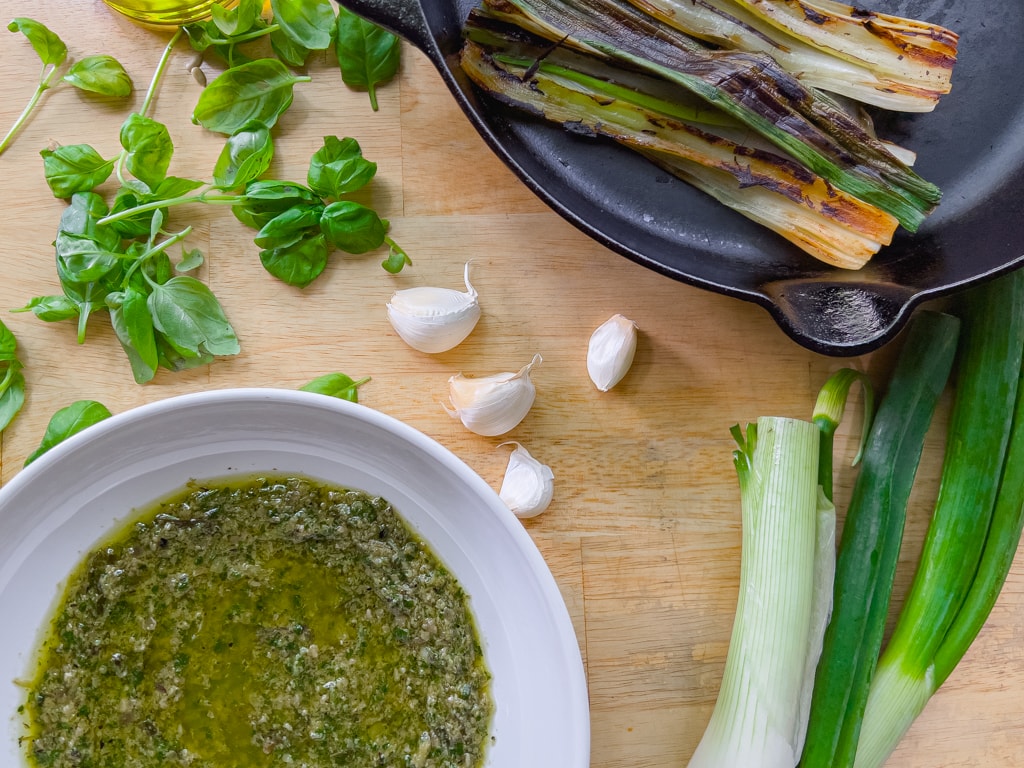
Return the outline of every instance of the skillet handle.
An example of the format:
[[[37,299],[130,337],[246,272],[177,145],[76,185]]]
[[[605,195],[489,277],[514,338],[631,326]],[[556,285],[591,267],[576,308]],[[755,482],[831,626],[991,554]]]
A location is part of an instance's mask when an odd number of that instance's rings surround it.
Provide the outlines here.
[[[919,299],[908,288],[891,283],[867,283],[821,280],[781,281],[764,286],[770,299],[768,309],[785,332],[801,345],[813,351],[830,356],[850,356],[862,354],[878,348],[895,337],[905,325]]]
[[[419,0],[336,0],[339,5],[405,39],[422,50],[429,53],[434,45],[433,37],[429,29]]]

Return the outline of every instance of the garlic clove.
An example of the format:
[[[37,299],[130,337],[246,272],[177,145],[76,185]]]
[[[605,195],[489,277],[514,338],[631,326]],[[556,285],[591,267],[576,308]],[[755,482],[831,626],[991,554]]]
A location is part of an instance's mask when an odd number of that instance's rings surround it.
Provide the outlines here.
[[[620,314],[616,314],[596,329],[590,339],[587,358],[587,367],[590,378],[599,390],[608,391],[618,383],[625,376],[632,364],[637,346],[637,325]]]
[[[467,378],[460,373],[449,379],[450,406],[444,406],[451,417],[459,418],[470,431],[483,436],[497,436],[508,432],[520,423],[532,407],[536,394],[535,388],[530,378],[531,369],[542,361],[541,355],[535,355],[531,362],[515,373],[507,372],[476,378]]]
[[[554,487],[554,478],[552,470],[532,456],[523,446],[516,442],[501,444],[504,445],[512,444],[516,447],[511,453],[499,493],[501,499],[518,518],[527,518],[537,516],[546,510],[552,500]]]
[[[398,335],[410,346],[419,351],[427,353],[438,353],[450,350],[466,339],[482,316],[477,293],[469,281],[469,262],[465,266],[464,279],[467,290],[463,292],[454,289],[431,287],[417,287],[396,291],[387,304],[388,319]]]

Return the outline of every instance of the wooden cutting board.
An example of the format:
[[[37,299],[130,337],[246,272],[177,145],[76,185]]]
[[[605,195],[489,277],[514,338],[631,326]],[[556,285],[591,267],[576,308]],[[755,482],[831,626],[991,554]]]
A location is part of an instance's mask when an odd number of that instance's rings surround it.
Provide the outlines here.
[[[883,381],[899,342],[871,356],[839,361],[807,352],[784,337],[762,309],[685,286],[629,262],[587,239],[546,208],[487,151],[421,53],[406,47],[400,78],[380,90],[380,110],[372,112],[365,94],[347,90],[327,54],[311,61],[311,82],[296,86],[295,103],[277,127],[273,177],[302,180],[310,157],[327,135],[356,137],[380,171],[364,199],[391,220],[393,237],[410,253],[414,266],[393,277],[378,267],[381,256],[333,257],[327,273],[305,291],[286,287],[263,272],[251,236],[226,210],[194,206],[174,212],[171,223],[195,226],[188,242],[208,256],[201,275],[219,296],[242,341],[242,354],[190,372],[160,373],[152,384],[137,386],[105,318],[97,317],[80,347],[71,323],[45,324],[27,313],[3,315],[18,338],[30,391],[23,413],[0,441],[0,481],[16,475],[55,410],[78,399],[98,399],[115,412],[180,393],[236,386],[295,387],[332,370],[373,378],[361,391],[361,402],[404,420],[449,447],[497,489],[510,451],[501,442],[516,439],[555,471],[557,494],[547,513],[524,523],[557,578],[573,619],[588,674],[592,712],[592,765],[596,768],[677,768],[685,764],[699,739],[718,693],[739,582],[739,497],[731,460],[730,426],[768,414],[808,417],[818,388],[835,368],[850,364]],[[39,150],[51,144],[90,143],[106,158],[119,152],[118,126],[139,104],[168,36],[139,28],[112,14],[99,0],[70,0],[60,4],[4,0],[4,15],[36,17],[62,36],[74,57],[106,52],[119,58],[136,81],[136,94],[126,101],[92,97],[69,87],[53,88],[0,162],[0,307],[20,308],[33,296],[58,292],[51,245],[64,203],[53,198],[43,180]],[[907,736],[889,764],[901,768],[1024,765],[1024,563],[1019,558],[987,627],[966,658]],[[395,289],[417,285],[461,286],[463,265],[470,260],[485,314],[474,334],[453,352],[428,357],[405,346],[388,325],[383,306]],[[527,419],[506,438],[472,436],[443,410],[448,376],[516,370],[537,353],[545,359],[534,373],[539,399]],[[189,122],[200,87],[185,70],[192,53],[182,46],[174,52],[150,116],[167,124],[176,147],[171,173],[209,179],[222,140]],[[590,332],[615,312],[636,320],[642,333],[635,365],[619,388],[600,394],[586,377],[585,356]],[[0,36],[0,131],[12,124],[34,89],[40,64],[21,34]],[[908,526],[895,599],[899,604],[926,526],[943,441],[941,418],[929,442]],[[839,499],[848,496],[851,473],[845,468],[839,477]]]

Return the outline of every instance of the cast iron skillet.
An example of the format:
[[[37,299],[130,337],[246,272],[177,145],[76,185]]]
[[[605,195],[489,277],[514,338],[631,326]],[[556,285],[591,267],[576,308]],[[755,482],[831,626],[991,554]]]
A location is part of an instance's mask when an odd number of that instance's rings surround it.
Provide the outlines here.
[[[1024,42],[1024,17],[1019,0],[872,0],[871,6],[889,13],[928,20],[949,27],[961,35],[953,89],[931,114],[879,116],[878,133],[918,152],[917,171],[944,189],[943,203],[914,236],[902,231],[868,266],[854,273],[823,266],[791,245],[622,148],[567,133],[560,128],[517,114],[478,94],[457,66],[461,24],[476,0],[339,0],[344,6],[406,38],[431,58],[456,100],[493,151],[549,206],[604,246],[676,280],[763,305],[790,337],[810,350],[834,356],[856,355],[881,347],[898,333],[916,305],[1024,264]]]

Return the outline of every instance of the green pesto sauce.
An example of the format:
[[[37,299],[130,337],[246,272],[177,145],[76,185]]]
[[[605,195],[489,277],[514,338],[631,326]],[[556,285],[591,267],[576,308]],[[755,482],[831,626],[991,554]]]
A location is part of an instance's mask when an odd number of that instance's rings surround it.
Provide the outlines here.
[[[30,763],[39,767],[82,768],[189,766],[207,768],[418,766],[473,768],[482,764],[492,713],[488,674],[466,597],[457,581],[385,500],[356,491],[330,488],[301,478],[251,478],[239,483],[196,486],[138,519],[85,559],[70,581],[40,650],[38,670],[26,702],[30,730],[24,740]]]

